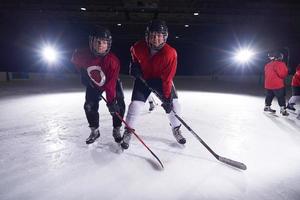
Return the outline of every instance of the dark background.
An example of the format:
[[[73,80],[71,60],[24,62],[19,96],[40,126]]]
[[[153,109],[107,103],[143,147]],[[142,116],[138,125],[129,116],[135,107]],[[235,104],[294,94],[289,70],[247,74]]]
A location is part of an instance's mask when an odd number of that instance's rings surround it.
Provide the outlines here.
[[[69,60],[75,48],[86,46],[90,29],[95,25],[104,25],[111,30],[113,37],[112,51],[120,58],[122,65],[121,73],[127,74],[129,59],[129,48],[136,41],[144,37],[144,32],[147,22],[155,18],[166,20],[169,28],[169,34],[168,43],[177,49],[178,55],[178,66],[177,75],[242,74],[240,73],[257,74],[261,72],[267,60],[267,52],[273,49],[280,49],[284,54],[292,74],[300,59],[300,1],[248,1],[232,0],[228,1],[222,0],[199,1],[191,0],[133,0],[125,1],[121,0],[61,1],[57,0],[47,1],[12,1],[1,1],[0,22],[1,26],[0,39],[1,58],[0,71],[36,72],[47,71],[62,71],[73,72],[74,68]],[[44,43],[54,44],[61,52],[61,61],[55,66],[49,66],[40,59],[39,52]],[[246,46],[250,46],[255,49],[257,53],[254,60],[250,64],[241,66],[231,60],[234,50]],[[81,11],[80,7],[85,7],[87,11]],[[193,12],[198,12],[199,16],[194,16]],[[116,26],[119,22],[123,26]],[[187,23],[190,27],[184,27]]]

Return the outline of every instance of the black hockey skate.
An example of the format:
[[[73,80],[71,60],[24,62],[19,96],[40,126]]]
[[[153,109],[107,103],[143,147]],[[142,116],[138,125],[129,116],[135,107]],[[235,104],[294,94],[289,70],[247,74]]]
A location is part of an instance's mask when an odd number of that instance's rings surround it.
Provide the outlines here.
[[[283,106],[280,111],[280,113],[284,116],[288,116],[289,114],[285,108]]]
[[[273,109],[269,106],[265,106],[264,109],[265,112],[274,113],[276,113],[276,110]]]
[[[132,133],[131,133],[126,127],[123,135],[123,139],[121,145],[122,148],[124,149],[128,149],[129,147],[129,141],[130,143]]]
[[[292,111],[296,111],[295,107],[293,106],[296,105],[292,103],[290,104],[289,102],[286,108]]]
[[[149,110],[150,112],[154,110],[155,107],[154,102],[149,102]]]
[[[178,126],[172,129],[173,134],[177,142],[181,144],[185,144],[186,143],[186,139],[182,136],[180,128],[181,126],[182,125]]]
[[[113,129],[113,134],[112,134],[114,138],[115,142],[120,143],[122,141],[122,137],[120,131],[120,127],[116,127],[114,128]]]
[[[86,139],[86,144],[89,144],[94,143],[96,139],[100,137],[100,133],[98,127],[97,129],[93,128],[91,128],[91,132],[90,136]]]

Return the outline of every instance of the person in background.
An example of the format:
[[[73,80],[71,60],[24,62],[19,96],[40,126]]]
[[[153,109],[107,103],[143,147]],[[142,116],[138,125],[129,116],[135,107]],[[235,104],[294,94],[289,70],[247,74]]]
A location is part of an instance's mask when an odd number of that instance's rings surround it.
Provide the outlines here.
[[[292,87],[292,95],[288,102],[287,109],[294,111],[296,111],[295,107],[296,103],[300,101],[300,64],[299,64],[296,69],[296,71],[294,75],[293,76],[291,85]],[[297,118],[300,119],[300,113],[299,111]]]
[[[285,90],[285,86],[284,81],[288,74],[288,69],[286,65],[283,61],[283,54],[279,52],[270,52],[267,57],[271,60],[265,66],[264,70],[265,72],[265,84],[264,84],[266,92],[265,103],[264,111],[267,112],[274,113],[277,111],[273,109],[272,110],[271,106],[273,98],[276,96],[277,100],[280,107],[280,112],[283,116],[287,116],[289,115],[286,109]]]

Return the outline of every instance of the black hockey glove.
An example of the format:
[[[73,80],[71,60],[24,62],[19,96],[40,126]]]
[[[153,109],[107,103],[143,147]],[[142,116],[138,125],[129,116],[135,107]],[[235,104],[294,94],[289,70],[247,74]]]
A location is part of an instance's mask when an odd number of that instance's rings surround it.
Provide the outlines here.
[[[115,100],[112,102],[107,104],[108,109],[111,115],[114,116],[117,114],[115,113],[120,113],[120,109],[118,105],[116,100]]]
[[[142,73],[141,68],[139,63],[135,62],[131,62],[129,68],[129,74],[137,79],[141,77],[142,77]]]
[[[172,98],[168,98],[167,100],[166,97],[163,101],[163,103],[161,105],[164,109],[167,114],[169,114],[173,109],[173,105]]]

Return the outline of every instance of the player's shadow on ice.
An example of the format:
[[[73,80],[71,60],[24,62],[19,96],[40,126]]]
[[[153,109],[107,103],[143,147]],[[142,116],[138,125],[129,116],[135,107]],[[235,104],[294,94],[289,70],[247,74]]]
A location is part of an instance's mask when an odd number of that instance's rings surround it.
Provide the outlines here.
[[[300,120],[297,119],[285,118],[286,122],[296,129],[296,130],[300,130],[300,125],[295,121],[299,121],[300,123]]]
[[[147,161],[154,170],[158,170],[159,171],[163,170],[163,169],[156,159],[153,157],[154,158],[149,158],[145,157],[129,152],[128,152],[125,154],[132,156],[142,159]],[[164,162],[161,159],[162,163]]]
[[[284,131],[290,132],[294,132],[295,131],[286,125],[287,124],[282,123],[282,122],[281,118],[285,118],[286,121],[288,118],[282,116],[282,117],[277,116],[279,115],[264,113],[265,115],[266,116],[279,128]]]
[[[122,153],[122,150],[120,146],[116,143],[111,141],[112,142],[106,142],[98,141],[94,143],[89,145],[88,144],[88,148],[94,161],[98,164],[101,165],[106,165],[111,162],[112,162],[120,156],[118,154]]]
[[[96,145],[94,149],[102,152],[102,151],[105,152],[109,152],[113,153],[118,154],[122,153],[122,149],[120,145],[115,142],[111,141],[107,142],[101,141],[97,141]]]

